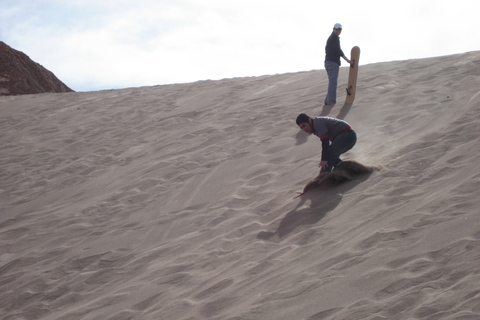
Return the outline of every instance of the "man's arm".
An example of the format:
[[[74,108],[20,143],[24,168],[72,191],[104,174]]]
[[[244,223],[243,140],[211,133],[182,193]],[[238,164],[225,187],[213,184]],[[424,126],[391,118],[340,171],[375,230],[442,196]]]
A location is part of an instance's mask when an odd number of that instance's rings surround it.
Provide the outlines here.
[[[354,62],[353,61],[348,59],[345,55],[340,56],[348,63],[351,65],[353,65]]]
[[[321,139],[322,145],[322,153],[321,162],[319,163],[319,167],[323,169],[324,169],[329,166],[327,161],[328,159],[329,141],[328,134],[327,134],[323,136],[323,139]]]

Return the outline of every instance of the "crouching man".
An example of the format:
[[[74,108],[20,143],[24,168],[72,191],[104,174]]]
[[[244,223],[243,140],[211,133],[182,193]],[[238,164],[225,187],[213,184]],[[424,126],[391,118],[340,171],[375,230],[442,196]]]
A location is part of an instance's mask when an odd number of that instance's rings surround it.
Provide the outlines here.
[[[329,172],[341,162],[340,155],[348,151],[356,144],[357,137],[356,133],[348,123],[339,119],[328,117],[318,117],[312,118],[303,113],[297,116],[296,122],[299,127],[308,134],[313,134],[320,138],[322,145],[322,151],[321,162],[318,164],[321,169],[320,173]]]

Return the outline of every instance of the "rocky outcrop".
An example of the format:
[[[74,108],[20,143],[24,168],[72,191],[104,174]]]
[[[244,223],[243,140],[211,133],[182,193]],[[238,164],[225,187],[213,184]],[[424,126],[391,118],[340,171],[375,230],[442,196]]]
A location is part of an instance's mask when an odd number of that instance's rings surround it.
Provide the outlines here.
[[[41,65],[33,61],[25,54],[12,48],[0,40],[0,95],[9,95],[30,94],[50,92],[74,92],[61,81],[50,71]]]

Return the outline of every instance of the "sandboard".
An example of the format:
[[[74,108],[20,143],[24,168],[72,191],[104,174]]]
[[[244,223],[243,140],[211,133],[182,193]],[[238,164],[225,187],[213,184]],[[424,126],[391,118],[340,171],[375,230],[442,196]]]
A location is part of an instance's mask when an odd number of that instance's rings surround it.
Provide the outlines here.
[[[349,69],[349,71],[348,84],[346,89],[347,93],[345,104],[349,103],[353,103],[354,99],[355,99],[356,87],[358,71],[359,64],[360,48],[356,46],[352,48],[351,52],[351,56],[350,60],[354,62],[353,63]]]

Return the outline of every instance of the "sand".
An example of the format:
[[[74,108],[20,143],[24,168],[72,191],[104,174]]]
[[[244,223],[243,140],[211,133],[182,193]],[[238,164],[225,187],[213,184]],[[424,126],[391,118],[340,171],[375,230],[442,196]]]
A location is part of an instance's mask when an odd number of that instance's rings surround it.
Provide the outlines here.
[[[451,56],[361,65],[355,103],[343,106],[347,67],[340,69],[338,103],[330,109],[321,108],[328,82],[324,69],[288,74],[104,91],[0,97],[0,319],[238,319],[480,319],[480,51]],[[293,198],[317,175],[321,144],[316,136],[308,136],[295,125],[295,117],[303,111],[314,117],[321,114],[346,119],[358,133],[358,144],[342,158],[380,168],[372,174],[334,187],[310,191],[298,199]]]

